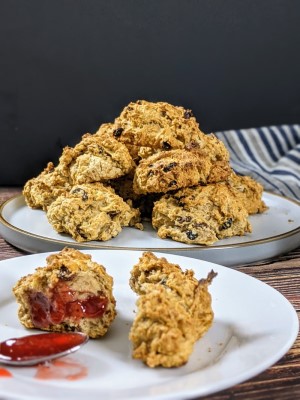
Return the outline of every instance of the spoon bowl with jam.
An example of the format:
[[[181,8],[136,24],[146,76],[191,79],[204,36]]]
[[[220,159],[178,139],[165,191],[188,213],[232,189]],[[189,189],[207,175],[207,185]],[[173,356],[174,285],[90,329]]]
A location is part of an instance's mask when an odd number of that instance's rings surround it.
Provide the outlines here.
[[[86,344],[89,338],[86,334],[79,332],[70,332],[68,333],[54,332],[45,333],[29,335],[21,337],[8,339],[0,343],[0,363],[13,366],[26,366],[35,365],[61,357],[65,356],[80,349],[82,345]]]

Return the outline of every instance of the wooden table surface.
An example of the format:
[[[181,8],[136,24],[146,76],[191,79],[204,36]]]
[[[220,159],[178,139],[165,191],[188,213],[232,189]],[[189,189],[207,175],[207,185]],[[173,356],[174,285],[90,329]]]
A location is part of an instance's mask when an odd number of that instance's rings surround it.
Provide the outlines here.
[[[248,400],[257,400],[270,399],[275,400],[300,399],[300,335],[298,334],[297,340],[287,354],[273,366],[257,376],[245,382],[228,389],[206,397],[204,399],[216,400],[239,399]],[[241,265],[234,268],[266,283],[281,292],[293,305],[297,312],[299,318],[300,312],[300,247],[295,250],[276,258],[249,265]],[[16,257],[27,254],[14,247],[7,243],[0,236],[0,260]],[[0,204],[7,199],[20,192],[20,188],[0,188]]]

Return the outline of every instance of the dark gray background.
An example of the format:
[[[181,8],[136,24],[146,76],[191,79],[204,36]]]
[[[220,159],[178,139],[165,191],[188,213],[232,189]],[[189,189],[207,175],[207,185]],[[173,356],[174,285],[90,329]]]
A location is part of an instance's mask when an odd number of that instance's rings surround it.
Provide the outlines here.
[[[0,185],[23,184],[26,180],[39,173],[50,159],[56,163],[63,147],[76,144],[84,132],[94,132],[102,122],[112,121],[126,104],[136,100],[164,101],[191,108],[205,132],[286,123],[300,123],[300,1],[295,0],[61,0],[0,0]]]

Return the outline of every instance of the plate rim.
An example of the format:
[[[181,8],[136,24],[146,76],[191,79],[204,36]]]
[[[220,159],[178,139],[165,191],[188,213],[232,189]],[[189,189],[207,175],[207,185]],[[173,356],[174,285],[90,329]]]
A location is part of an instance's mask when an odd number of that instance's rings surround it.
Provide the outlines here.
[[[75,246],[80,249],[90,248],[88,249],[118,250],[126,250],[139,251],[144,250],[160,252],[165,251],[176,251],[185,252],[198,250],[199,251],[208,251],[241,248],[246,248],[266,243],[275,242],[282,239],[285,239],[300,233],[300,225],[297,227],[291,230],[281,234],[270,236],[266,238],[251,240],[247,242],[239,243],[206,246],[204,245],[191,245],[183,247],[174,247],[170,248],[164,247],[128,247],[114,246],[102,244],[100,240],[98,245],[91,242],[71,242],[67,240],[48,238],[44,236],[29,232],[13,225],[4,218],[3,211],[6,206],[12,202],[19,199],[24,201],[26,206],[26,203],[23,194],[19,194],[11,197],[5,201],[0,206],[0,227],[1,224],[10,230],[18,233],[30,238],[49,243],[54,244]],[[293,199],[274,193],[268,191],[264,191],[267,195],[278,197],[283,200],[296,204],[300,209],[300,201]]]
[[[217,264],[212,261],[200,261],[208,265],[208,267],[215,267],[219,268],[226,273],[242,276],[242,279],[247,281],[248,279],[269,291],[271,290],[274,295],[287,306],[290,311],[290,315],[293,325],[293,335],[290,334],[287,340],[281,345],[280,352],[272,357],[270,356],[259,363],[260,369],[252,365],[249,369],[238,374],[236,378],[232,376],[228,378],[214,389],[207,388],[205,392],[199,391],[199,387],[193,387],[183,390],[178,393],[159,394],[154,396],[142,396],[137,398],[146,399],[163,399],[168,400],[175,399],[179,400],[184,396],[204,396],[211,395],[223,390],[229,389],[234,386],[242,383],[256,376],[269,368],[280,360],[289,350],[293,345],[299,333],[299,321],[296,310],[292,303],[279,291],[267,283],[244,272],[232,269],[224,265]],[[31,254],[12,258],[0,261],[0,266],[2,264],[14,262],[22,263],[22,259],[27,258],[37,258],[45,260],[47,256],[59,252],[57,251],[51,251],[35,254]],[[189,264],[189,258],[182,255],[178,255],[170,254],[171,258],[180,259],[186,259]],[[93,252],[92,257],[94,253],[102,254],[102,251],[98,249],[84,249],[85,253]],[[164,253],[155,252],[158,257],[167,257]],[[111,254],[115,254],[115,250],[105,250]],[[5,391],[0,389],[0,394],[8,395]],[[90,394],[94,399],[95,387]],[[199,371],[194,371],[187,374],[188,375],[197,373]],[[137,250],[130,253],[143,253]],[[12,398],[17,395],[12,393]],[[194,259],[194,262],[198,262],[199,260]],[[184,378],[184,375],[177,378]],[[123,253],[119,249],[118,253]],[[162,381],[160,384],[165,385]],[[28,399],[25,395],[24,399]],[[174,260],[169,261],[174,263]],[[22,274],[23,270],[19,273]],[[130,388],[125,390],[131,390]],[[27,265],[25,271],[27,270]],[[45,398],[50,399],[50,397]],[[2,269],[1,267],[0,274]]]

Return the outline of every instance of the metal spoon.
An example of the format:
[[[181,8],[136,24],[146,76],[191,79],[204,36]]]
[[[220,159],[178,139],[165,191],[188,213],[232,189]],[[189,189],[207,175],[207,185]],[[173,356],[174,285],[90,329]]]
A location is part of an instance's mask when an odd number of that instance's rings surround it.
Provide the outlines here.
[[[34,334],[21,337],[8,339],[0,343],[0,363],[13,366],[27,366],[34,365],[62,357],[79,350],[82,345],[86,344],[89,338],[86,334],[78,332],[62,333],[51,332],[51,333]]]

